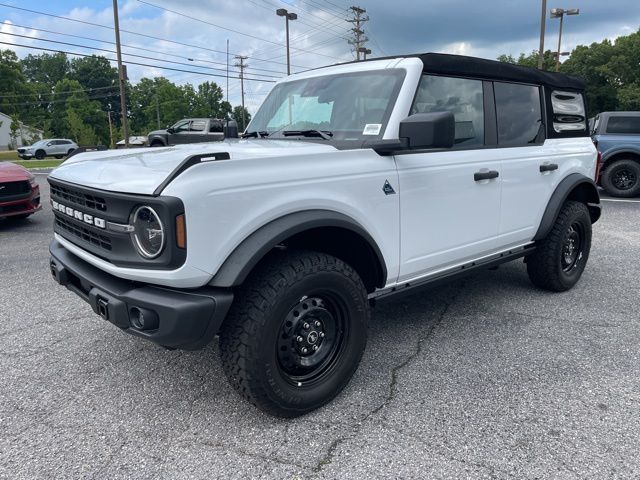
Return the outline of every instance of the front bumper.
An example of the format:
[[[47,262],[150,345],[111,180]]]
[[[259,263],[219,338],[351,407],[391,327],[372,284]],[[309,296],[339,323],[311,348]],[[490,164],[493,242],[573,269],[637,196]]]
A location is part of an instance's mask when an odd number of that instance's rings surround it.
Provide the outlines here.
[[[96,268],[72,254],[55,240],[50,243],[50,266],[52,275],[56,281],[78,295],[90,304],[95,313],[127,332],[166,347],[193,350],[201,348],[208,344],[218,332],[232,302],[234,296],[230,290],[205,287],[194,290],[178,290],[137,283],[116,277]]]
[[[21,215],[30,215],[42,209],[42,204],[41,206],[39,187],[35,185],[26,198],[13,198],[10,200],[5,199],[0,202],[0,218]]]

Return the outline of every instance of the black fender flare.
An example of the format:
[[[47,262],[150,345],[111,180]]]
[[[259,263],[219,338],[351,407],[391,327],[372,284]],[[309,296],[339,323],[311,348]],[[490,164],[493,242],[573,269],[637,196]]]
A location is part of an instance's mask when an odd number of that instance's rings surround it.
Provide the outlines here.
[[[537,232],[533,240],[536,241],[544,239],[551,230],[556,220],[565,201],[574,197],[579,200],[584,202],[588,206],[591,218],[591,222],[594,223],[599,219],[601,211],[599,194],[595,182],[590,178],[578,173],[572,173],[562,180],[556,188],[547,205]]]
[[[602,165],[604,166],[610,161],[612,157],[622,154],[629,154],[636,157],[640,157],[640,148],[632,145],[619,145],[612,148],[602,153]]]
[[[352,231],[362,237],[370,246],[378,261],[378,284],[383,286],[387,278],[387,268],[382,252],[373,238],[359,223],[346,215],[330,210],[307,210],[289,214],[272,221],[259,228],[241,242],[225,260],[209,283],[210,286],[229,287],[241,285],[253,269],[266,254],[283,241],[292,236],[314,228],[325,227],[337,227]]]

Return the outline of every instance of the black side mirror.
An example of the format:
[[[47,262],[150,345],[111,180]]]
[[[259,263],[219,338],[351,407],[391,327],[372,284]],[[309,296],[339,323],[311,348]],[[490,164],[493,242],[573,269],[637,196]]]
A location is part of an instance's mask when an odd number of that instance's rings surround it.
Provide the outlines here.
[[[399,131],[399,139],[407,139],[407,148],[412,149],[450,148],[454,145],[455,137],[455,120],[452,112],[435,112],[431,113],[420,113],[412,115],[400,122]]]
[[[363,148],[371,148],[381,155],[388,155],[405,150],[420,149],[451,148],[455,141],[455,120],[452,112],[434,112],[432,113],[420,113],[412,115],[401,121],[399,127],[399,138],[395,140],[376,140],[363,143]]]
[[[176,133],[175,132],[175,130],[171,127],[169,127],[165,130],[170,134]]]

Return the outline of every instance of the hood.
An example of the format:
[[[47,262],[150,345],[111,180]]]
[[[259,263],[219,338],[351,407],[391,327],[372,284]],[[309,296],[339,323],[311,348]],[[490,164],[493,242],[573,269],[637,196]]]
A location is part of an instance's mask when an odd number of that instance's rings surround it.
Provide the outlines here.
[[[167,134],[167,130],[166,129],[162,129],[160,130],[155,130],[148,133],[148,136],[159,135],[165,135]]]
[[[153,147],[119,150],[87,152],[75,155],[49,174],[53,178],[97,189],[126,193],[152,194],[160,184],[190,156],[202,154],[229,153],[230,159],[210,162],[211,168],[215,168],[215,163],[258,158],[312,154],[336,151],[332,145],[296,140],[274,140],[258,139],[244,140],[230,139],[225,141],[190,144],[167,147]]]
[[[16,181],[20,181],[27,180],[31,179],[33,176],[28,170],[23,167],[19,165],[8,162],[0,162],[0,183]]]

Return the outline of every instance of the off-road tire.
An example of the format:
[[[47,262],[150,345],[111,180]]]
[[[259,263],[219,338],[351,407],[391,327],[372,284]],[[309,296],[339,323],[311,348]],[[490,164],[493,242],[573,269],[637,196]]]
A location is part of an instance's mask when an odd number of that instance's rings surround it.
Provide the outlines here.
[[[43,150],[37,150],[34,155],[36,159],[41,160],[45,159],[46,157],[46,152]]]
[[[563,206],[551,230],[545,239],[539,242],[534,253],[527,258],[527,272],[532,283],[539,288],[551,291],[560,292],[568,290],[576,284],[582,275],[588,259],[590,251],[592,232],[592,226],[589,212],[585,204],[574,201],[567,201]],[[567,245],[576,243],[570,241],[576,231],[579,231],[579,245],[569,250]],[[568,257],[568,250],[576,253]],[[566,260],[575,256],[575,260],[571,262]]]
[[[640,162],[630,159],[616,160],[612,165],[608,165],[602,174],[601,179],[601,183],[605,190],[611,195],[617,197],[634,197],[640,195]],[[623,173],[624,171],[629,178],[630,186],[627,188],[623,188],[616,179],[616,175]]]
[[[318,408],[331,400],[345,387],[356,370],[366,345],[367,326],[370,314],[366,288],[353,268],[339,259],[326,254],[307,251],[290,251],[274,253],[257,268],[236,294],[232,307],[220,333],[220,348],[223,367],[230,383],[244,398],[266,413],[281,417],[297,417]],[[313,314],[313,307],[303,304],[325,296],[336,301],[340,315],[346,322],[341,334],[337,328],[332,335],[341,342],[334,361],[315,378],[298,382],[288,373],[280,358],[290,348],[293,357],[301,337],[294,333],[288,341],[285,324],[302,325],[289,315],[296,314],[313,322],[314,317],[297,312],[298,305]],[[312,355],[318,355],[329,343],[325,343]],[[283,343],[291,342],[292,347],[285,347]],[[328,342],[331,335],[327,334],[324,339]]]

